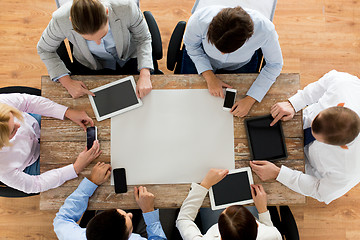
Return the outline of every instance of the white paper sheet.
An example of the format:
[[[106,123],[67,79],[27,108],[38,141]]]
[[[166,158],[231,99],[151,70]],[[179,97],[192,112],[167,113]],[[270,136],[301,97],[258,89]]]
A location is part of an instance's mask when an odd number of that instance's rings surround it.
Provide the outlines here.
[[[234,154],[234,140],[233,117],[230,113],[222,110],[223,99],[211,96],[207,89],[200,89],[190,90],[152,90],[150,94],[143,99],[143,106],[139,108],[117,116],[111,119],[111,164],[113,169],[122,167],[126,169],[127,185],[152,184],[168,184],[200,182],[210,168],[224,168],[235,169]]]

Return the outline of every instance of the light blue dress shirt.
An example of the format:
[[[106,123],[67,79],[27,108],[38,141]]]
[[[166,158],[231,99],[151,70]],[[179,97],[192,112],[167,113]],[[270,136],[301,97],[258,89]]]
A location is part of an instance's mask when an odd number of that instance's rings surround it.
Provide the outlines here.
[[[247,64],[251,59],[256,50],[261,48],[266,62],[266,64],[246,94],[260,102],[280,74],[283,64],[283,60],[280,46],[278,40],[278,36],[275,30],[273,23],[257,11],[249,9],[244,9],[250,16],[254,23],[254,32],[250,39],[241,47],[237,50],[228,54],[223,54],[213,45],[208,41],[207,34],[209,25],[213,18],[225,7],[223,6],[211,6],[197,10],[190,18],[185,32],[184,43],[188,54],[194,63],[199,74],[205,71],[210,70],[224,69],[229,71],[238,69]]]
[[[116,62],[122,67],[125,65],[126,61],[120,59],[117,54],[115,42],[113,38],[110,26],[109,24],[108,28],[108,32],[101,40],[101,41],[100,45],[96,44],[96,42],[87,40],[86,41],[90,51],[98,61],[102,64],[103,68],[107,68],[109,69],[116,70]]]
[[[102,64],[103,68],[107,68],[109,69],[116,70],[116,63],[118,63],[120,67],[123,67],[128,59],[126,60],[121,60],[118,56],[116,49],[115,41],[114,41],[111,30],[110,26],[110,24],[108,28],[108,32],[101,40],[101,41],[100,45],[99,45],[95,43],[97,42],[93,41],[86,40],[86,42],[90,51],[98,61]],[[62,77],[63,77],[70,74],[64,74],[60,76],[53,79],[53,81],[56,81]]]
[[[53,223],[55,232],[59,240],[86,240],[86,228],[81,228],[77,223],[87,208],[89,198],[90,198],[98,186],[86,178],[85,177],[76,190],[65,200],[64,205],[60,209],[55,218]],[[159,218],[159,210],[154,211],[143,214],[144,219],[147,226],[146,229],[148,235],[148,239],[155,240],[165,240],[167,239],[161,225]],[[138,234],[132,233],[129,238],[129,240],[147,240]]]

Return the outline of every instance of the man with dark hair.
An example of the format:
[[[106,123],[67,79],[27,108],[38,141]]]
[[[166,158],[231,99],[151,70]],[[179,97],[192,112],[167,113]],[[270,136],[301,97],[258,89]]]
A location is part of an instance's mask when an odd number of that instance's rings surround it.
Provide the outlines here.
[[[295,113],[306,107],[303,111],[303,115],[305,166],[305,174],[299,171],[293,170],[285,166],[278,167],[267,161],[252,161],[250,164],[254,172],[263,180],[275,179],[295,191],[304,195],[312,197],[327,204],[343,195],[360,182],[360,139],[359,135],[360,129],[360,79],[355,76],[333,70],[326,74],[318,81],[310,84],[293,96],[289,98],[288,102],[283,102],[275,104],[271,109],[271,113],[274,118],[273,125],[279,120],[287,121],[293,118]]]
[[[97,215],[91,219],[86,228],[81,228],[77,223],[86,209],[90,198],[98,186],[102,184],[108,180],[111,174],[111,165],[98,162],[93,168],[89,179],[85,178],[80,184],[78,188],[65,200],[64,204],[56,215],[53,223],[55,233],[60,240],[124,240],[128,239],[133,240],[146,240],[138,234],[133,233],[132,213],[128,213],[120,209],[113,209],[107,210]],[[141,210],[145,221],[147,234],[149,239],[160,240],[167,240],[159,219],[159,210],[154,210],[154,195],[147,191],[146,187],[139,187],[135,187],[134,190],[135,199]]]
[[[273,224],[271,220],[270,214],[267,208],[267,195],[262,185],[251,185],[251,194],[258,212],[259,220],[255,219],[251,212],[242,206],[236,205],[231,206],[225,209],[220,215],[217,222],[211,223],[210,229],[202,229],[207,232],[203,235],[194,221],[204,200],[210,187],[221,181],[229,172],[228,170],[218,169],[210,169],[200,184],[192,183],[190,192],[182,204],[176,223],[183,240],[203,239],[212,240],[231,240],[235,239],[260,240],[282,240],[281,234]],[[207,216],[209,220],[212,216]],[[216,214],[216,212],[211,213]]]
[[[153,68],[151,40],[151,36],[148,27],[140,10],[134,0],[74,0],[65,4],[53,13],[51,21],[43,33],[37,45],[37,50],[40,57],[46,66],[51,79],[56,82],[59,81],[67,90],[73,98],[78,98],[86,94],[93,95],[87,88],[82,81],[73,80],[69,74],[80,75],[129,75],[140,74],[136,89],[137,96],[141,98],[148,94],[152,90],[152,85],[150,79],[150,72]],[[72,61],[68,56],[65,45],[63,42],[66,37],[72,45]]]
[[[206,80],[210,94],[219,97],[224,97],[223,91],[223,87],[232,87],[222,81],[213,73],[256,73],[258,66],[257,50],[261,47],[266,63],[266,64],[248,91],[245,97],[236,102],[231,111],[233,115],[240,117],[247,115],[253,105],[256,101],[260,102],[280,74],[283,63],[282,55],[276,31],[273,23],[257,11],[249,9],[244,9],[240,7],[228,8],[221,6],[212,6],[199,9],[190,17],[184,36],[184,42],[186,49],[183,56],[182,73],[189,74],[197,73],[202,75]]]

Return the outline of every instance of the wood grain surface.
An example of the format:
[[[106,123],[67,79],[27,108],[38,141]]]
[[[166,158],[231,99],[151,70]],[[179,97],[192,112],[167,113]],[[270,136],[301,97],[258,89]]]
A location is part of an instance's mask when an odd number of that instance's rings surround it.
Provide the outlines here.
[[[59,167],[73,163],[77,156],[84,148],[86,137],[85,133],[80,127],[68,120],[60,120],[46,118],[42,119],[41,139],[41,173]],[[76,178],[55,189],[41,193],[40,210],[51,210],[59,208],[67,196],[76,189],[83,177],[89,175],[94,164],[99,161],[110,163],[111,152],[110,147],[110,120],[95,122],[98,127],[100,144],[103,151],[102,155],[91,164]],[[300,86],[299,74],[289,74],[280,75],[266,96],[261,103],[256,103],[247,116],[250,117],[268,114],[271,107],[276,102],[286,100],[298,90]],[[289,158],[275,163],[280,166],[284,165],[304,172],[303,137],[301,112],[299,112],[293,120],[285,123],[283,127]],[[132,190],[125,194],[115,194],[113,187],[108,181],[99,187],[95,194],[90,200],[89,209],[121,208],[126,209],[138,208],[134,200]],[[48,76],[42,76],[42,96],[64,105],[80,110],[85,109],[89,116],[94,117],[90,103],[87,96],[72,100],[64,88],[50,80]],[[146,185],[148,189],[156,195],[156,208],[167,208],[180,207],[188,192],[190,184],[179,184],[169,185],[164,184],[160,185]],[[207,87],[203,78],[198,75],[153,75],[152,79],[153,89],[202,89]],[[276,181],[263,183],[268,195],[269,204],[305,204],[305,197],[292,191]],[[244,119],[234,117],[234,150],[237,168],[249,166],[250,155],[244,125]],[[238,98],[243,97],[258,75],[254,74],[240,74],[232,75],[218,75],[223,80],[238,90]],[[74,79],[83,81],[90,89],[98,87],[123,77],[124,76],[75,76]],[[262,183],[257,176],[253,173],[254,183]],[[203,206],[209,207],[208,197]],[[132,189],[133,185],[127,188]]]

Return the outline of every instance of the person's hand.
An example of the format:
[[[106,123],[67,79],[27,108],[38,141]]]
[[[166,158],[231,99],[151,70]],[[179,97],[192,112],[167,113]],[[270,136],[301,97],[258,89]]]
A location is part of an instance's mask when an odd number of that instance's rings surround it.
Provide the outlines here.
[[[202,186],[207,189],[208,189],[214,185],[222,180],[229,172],[229,170],[223,169],[210,169],[200,184]]]
[[[274,104],[271,108],[271,114],[274,119],[271,123],[270,126],[272,126],[281,119],[283,121],[287,121],[293,118],[295,114],[295,110],[292,105],[289,101],[285,102],[281,102]]]
[[[87,115],[85,111],[81,111],[75,110],[68,108],[66,112],[65,113],[65,117],[66,117],[83,128],[86,133],[86,125],[91,124],[89,125],[94,126],[94,123],[92,119]]]
[[[91,172],[91,174],[89,178],[90,181],[99,186],[100,185],[107,181],[111,175],[111,166],[110,164],[106,164],[103,162],[98,162],[93,168]]]
[[[236,102],[233,106],[230,112],[235,116],[240,117],[245,117],[248,113],[256,101],[255,99],[249,96],[247,96],[242,99]]]
[[[137,83],[136,90],[136,94],[138,98],[142,98],[146,96],[152,89],[152,84],[150,78],[150,70],[146,68],[140,70],[140,75]]]
[[[223,88],[232,88],[231,86],[223,82],[215,76],[215,74],[210,70],[208,70],[202,73],[207,83],[208,87],[208,89],[211,95],[216,97],[220,97],[224,98],[224,95]]]
[[[134,188],[134,193],[135,199],[138,205],[144,214],[145,213],[153,211],[154,211],[154,202],[155,196],[151,193],[147,191],[146,187],[140,186],[139,188],[135,187]]]
[[[273,180],[275,180],[277,177],[281,169],[274,164],[268,161],[250,161],[250,165],[252,169],[259,177],[262,181]]]
[[[72,97],[74,98],[78,98],[86,94],[88,94],[94,96],[95,96],[95,94],[89,91],[86,86],[82,81],[79,81],[71,79],[69,75],[67,75],[65,76],[60,78],[59,81],[67,90]]]
[[[257,209],[259,214],[263,213],[267,211],[267,195],[265,191],[264,190],[262,185],[258,185],[252,184],[251,187],[251,194],[254,201],[254,203]]]
[[[78,157],[73,165],[77,175],[95,159],[103,152],[100,150],[100,146],[98,140],[95,141],[94,142],[92,148],[88,150],[85,148],[78,156]]]

